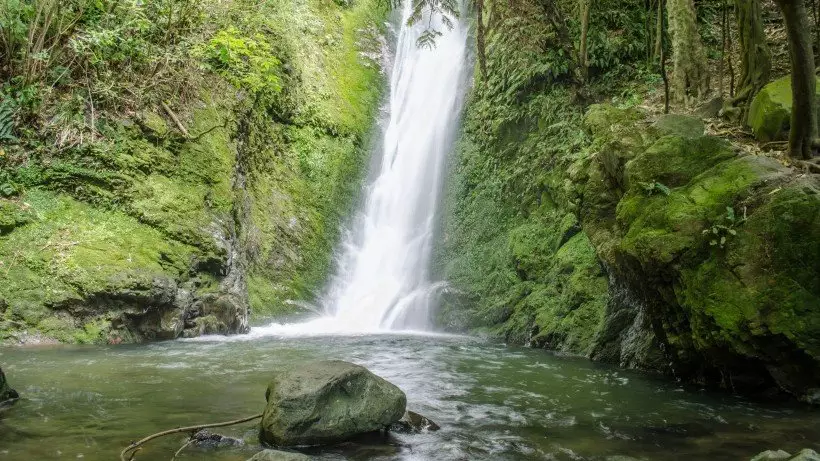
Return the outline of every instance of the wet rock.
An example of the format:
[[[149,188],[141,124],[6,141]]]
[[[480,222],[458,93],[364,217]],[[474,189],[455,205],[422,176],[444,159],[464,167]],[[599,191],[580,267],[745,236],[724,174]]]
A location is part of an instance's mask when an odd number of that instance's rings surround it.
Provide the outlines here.
[[[405,433],[420,433],[426,431],[434,432],[440,430],[440,426],[426,417],[417,413],[408,410],[400,420],[390,425],[389,430],[394,432]]]
[[[820,454],[819,454],[813,450],[809,449],[805,449],[801,451],[795,456],[788,461],[820,461]]]
[[[761,453],[751,459],[751,461],[766,461],[787,460],[792,456],[789,453],[783,450],[768,450]]]
[[[820,387],[820,349],[816,340],[820,330],[820,179],[799,175],[772,159],[760,156],[739,156],[726,141],[708,135],[691,138],[678,134],[661,135],[657,128],[648,130],[641,143],[624,144],[621,128],[606,130],[633,113],[619,113],[611,108],[591,110],[595,124],[589,128],[601,150],[615,144],[629,151],[618,155],[628,161],[617,170],[603,162],[592,162],[580,214],[582,226],[610,278],[610,298],[590,356],[625,366],[673,372],[677,377],[722,385],[731,382],[733,390],[751,393],[765,393],[772,389],[786,390],[806,402],[816,401]],[[647,184],[662,183],[669,191],[668,195],[647,189]],[[641,122],[633,122],[632,131],[641,131]]]
[[[246,461],[309,461],[312,459],[308,456],[300,453],[267,449],[258,453]]]
[[[243,440],[231,437],[225,436],[205,430],[201,430],[193,435],[194,442],[193,445],[201,448],[212,449],[232,447],[236,447],[246,445]]]
[[[7,382],[4,373],[0,367],[0,403],[19,398],[19,394],[13,389],[11,389]]]
[[[274,446],[322,445],[344,441],[357,435],[384,429],[401,419],[405,412],[406,396],[399,388],[358,365],[341,361],[317,361],[292,366],[278,371],[268,387],[266,394],[267,405],[261,422],[260,439],[262,443]]]

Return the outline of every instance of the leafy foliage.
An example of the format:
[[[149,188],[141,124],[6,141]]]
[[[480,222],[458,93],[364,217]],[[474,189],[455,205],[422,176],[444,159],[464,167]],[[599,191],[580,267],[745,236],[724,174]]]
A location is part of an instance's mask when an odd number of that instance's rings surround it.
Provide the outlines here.
[[[735,210],[731,207],[726,207],[727,211],[721,222],[712,224],[709,228],[705,229],[703,233],[709,240],[710,246],[724,248],[730,238],[736,236],[737,232],[736,228],[745,222],[745,218],[736,218]]]
[[[436,28],[433,22],[440,22],[445,29],[450,30],[454,28],[454,21],[459,19],[458,0],[413,0],[411,13],[407,21],[408,25],[413,25],[427,20],[427,24],[426,28],[421,34],[417,40],[417,46],[427,48],[431,48],[435,46],[435,40],[444,33]]]
[[[232,26],[220,31],[204,45],[195,50],[196,55],[201,56],[207,68],[223,76],[236,87],[244,88],[255,94],[265,93],[274,94],[282,92],[282,82],[279,76],[281,62],[272,53],[269,47],[265,43],[265,38],[260,34],[256,34],[252,37],[244,37],[236,27]]]
[[[18,139],[13,135],[14,123],[15,125],[14,116],[14,112],[12,109],[11,104],[8,104],[8,100],[3,100],[0,104],[0,145],[3,143],[13,142]]]
[[[671,191],[668,187],[663,184],[656,181],[652,181],[650,182],[641,182],[640,185],[648,196],[651,196],[657,193],[659,193],[667,196],[670,195]]]

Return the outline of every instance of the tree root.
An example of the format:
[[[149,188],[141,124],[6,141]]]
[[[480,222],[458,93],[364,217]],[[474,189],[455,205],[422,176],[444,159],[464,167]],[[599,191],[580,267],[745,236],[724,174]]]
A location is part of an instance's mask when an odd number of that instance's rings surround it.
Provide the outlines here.
[[[820,164],[810,161],[800,160],[796,160],[792,163],[800,168],[805,171],[809,173],[820,174]]]
[[[264,414],[260,414],[236,420],[225,422],[200,425],[176,428],[153,434],[142,439],[136,442],[132,442],[129,446],[122,450],[120,457],[120,461],[132,461],[137,452],[142,449],[141,446],[151,440],[161,437],[174,434],[187,432],[194,433],[200,430],[209,428],[230,426],[250,421],[261,418]],[[187,442],[174,456],[178,455],[188,444]]]
[[[193,435],[192,435],[190,439],[177,450],[171,459],[171,461],[175,461],[178,455],[186,448],[195,441],[195,439]]]

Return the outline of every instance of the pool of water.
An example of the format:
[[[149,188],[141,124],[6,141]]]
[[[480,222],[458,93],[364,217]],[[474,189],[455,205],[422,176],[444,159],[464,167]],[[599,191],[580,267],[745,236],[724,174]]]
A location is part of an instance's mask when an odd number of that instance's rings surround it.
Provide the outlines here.
[[[615,460],[622,456],[652,460],[741,460],[767,449],[820,448],[820,413],[798,406],[753,403],[737,397],[683,388],[676,383],[570,357],[560,357],[541,350],[514,348],[466,337],[373,335],[287,338],[275,337],[226,340],[222,338],[135,346],[10,348],[0,349],[0,361],[12,385],[25,397],[12,408],[0,413],[0,460],[45,460],[54,459],[115,460],[128,442],[167,428],[240,418],[263,411],[265,389],[270,376],[287,363],[330,358],[358,362],[402,388],[408,394],[408,407],[433,419],[443,427],[439,432],[368,439],[308,452],[321,460]],[[245,448],[214,451],[187,448],[177,460],[244,461],[259,448],[252,445]],[[138,453],[137,460],[169,460],[186,439],[181,435],[157,440]],[[252,422],[219,431],[254,443],[257,429]]]

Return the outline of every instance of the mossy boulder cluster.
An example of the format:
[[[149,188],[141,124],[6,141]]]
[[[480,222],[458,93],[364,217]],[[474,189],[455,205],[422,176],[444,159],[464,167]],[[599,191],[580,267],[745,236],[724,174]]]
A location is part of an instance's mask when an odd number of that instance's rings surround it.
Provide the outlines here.
[[[566,113],[563,124],[584,129],[584,137],[570,145],[553,120],[500,128],[520,146],[548,146],[546,151],[512,149],[510,140],[485,140],[471,130],[474,111],[483,110],[485,95],[480,94],[470,103],[448,198],[450,210],[445,221],[445,239],[438,251],[439,271],[453,283],[444,297],[441,319],[448,328],[496,333],[509,341],[575,353],[624,366],[663,372],[677,377],[745,392],[786,391],[808,402],[820,399],[820,210],[820,178],[801,174],[768,157],[742,154],[723,139],[706,135],[702,120],[678,114],[652,118],[638,109],[603,104],[591,106],[581,118]],[[532,175],[526,184],[536,193],[522,205],[505,201],[503,193],[488,199],[488,189],[503,173],[484,170],[489,158],[510,156],[512,151],[521,156],[544,157],[545,172]],[[545,105],[558,106],[566,95],[554,91]],[[506,188],[525,187],[512,181]]]
[[[757,139],[767,142],[787,139],[791,122],[792,101],[791,76],[786,76],[768,84],[754,97],[748,116],[748,123]],[[816,87],[816,98],[818,107],[820,107],[820,80]]]
[[[369,0],[360,2],[287,1],[265,6],[264,26],[258,33],[251,27],[260,11],[241,10],[223,29],[187,54],[195,57],[205,53],[184,95],[167,94],[168,102],[144,100],[134,112],[98,115],[95,135],[54,149],[50,138],[7,149],[0,158],[0,184],[14,192],[0,193],[0,341],[11,343],[49,341],[82,343],[135,342],[247,331],[250,319],[294,313],[288,298],[310,299],[327,274],[340,222],[358,191],[367,157],[369,133],[382,89],[378,58],[385,8]],[[233,45],[255,43],[239,51],[266,53],[236,61],[237,66],[263,59],[277,63],[276,87],[263,94],[228,69],[210,71],[207,50],[228,34]],[[39,141],[43,147],[23,151]]]
[[[592,161],[581,210],[582,222],[603,264],[608,268],[614,286],[629,294],[622,301],[610,303],[602,332],[614,333],[599,343],[591,356],[622,362],[624,349],[629,350],[635,337],[629,331],[645,331],[647,348],[632,358],[635,364],[739,388],[761,390],[774,385],[810,401],[820,397],[820,271],[820,179],[799,174],[770,158],[737,154],[726,141],[709,136],[695,136],[688,124],[681,124],[679,132],[646,130],[627,156],[622,178],[607,178],[604,162]],[[593,156],[618,142],[620,129],[637,129],[631,116],[605,106],[592,106],[585,124],[593,136]],[[624,311],[634,313],[632,328],[620,328]],[[597,129],[602,111],[609,114],[609,130]],[[651,188],[652,184],[662,184],[661,191]],[[618,191],[616,183],[627,185]]]
[[[406,396],[400,389],[361,366],[341,361],[316,361],[280,370],[269,384],[266,394],[267,405],[261,422],[260,439],[264,444],[278,447],[324,445],[340,442],[361,434],[385,429],[402,418],[406,409]]]

